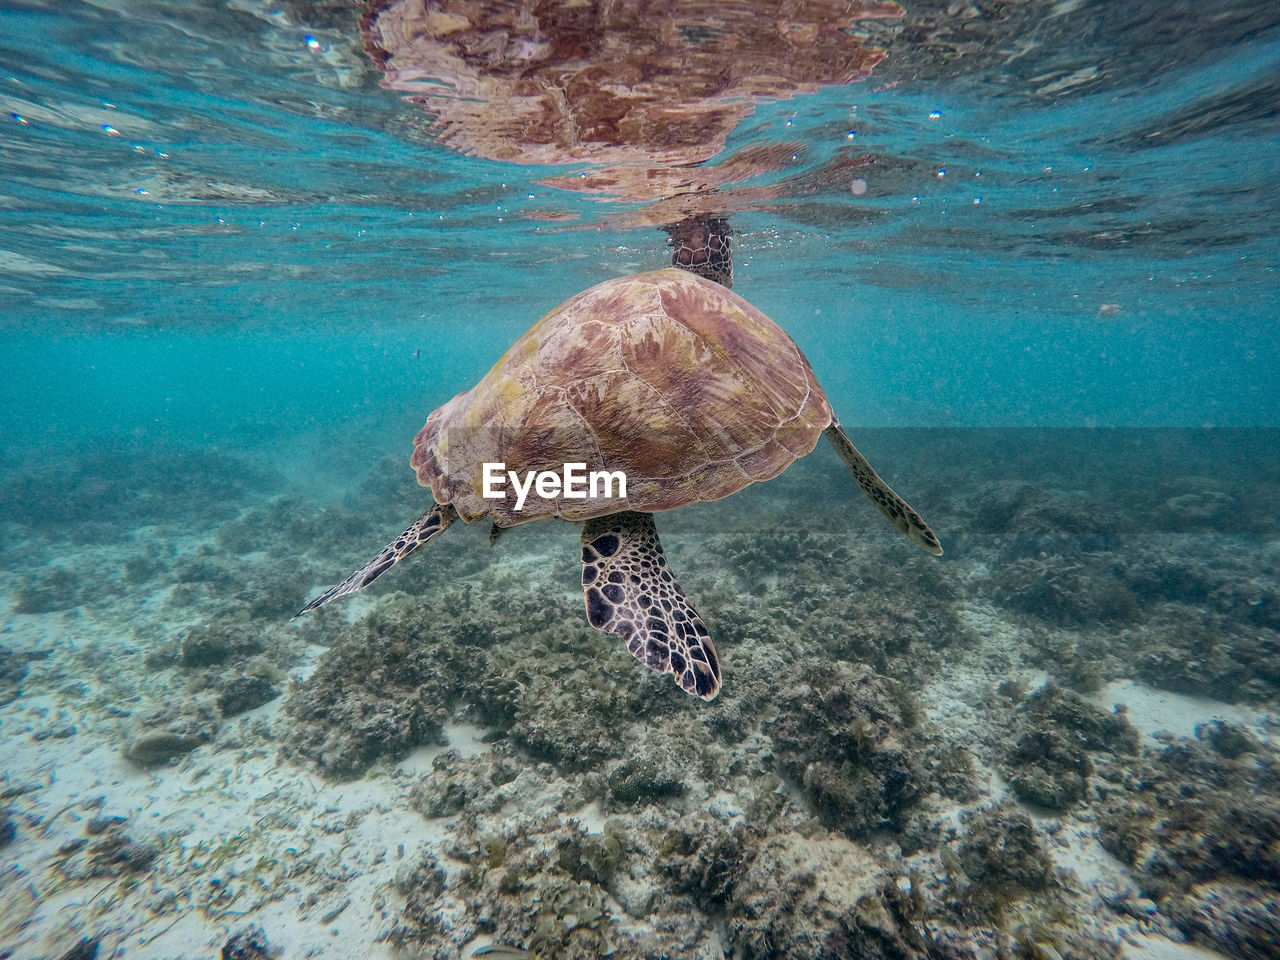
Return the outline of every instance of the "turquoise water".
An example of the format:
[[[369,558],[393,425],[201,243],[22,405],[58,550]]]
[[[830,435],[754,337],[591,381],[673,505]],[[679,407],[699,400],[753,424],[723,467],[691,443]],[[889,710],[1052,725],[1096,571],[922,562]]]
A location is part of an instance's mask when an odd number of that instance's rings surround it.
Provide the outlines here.
[[[1280,702],[1280,440],[1280,190],[1280,13],[1256,2],[908,4],[904,19],[861,24],[888,53],[864,81],[756,104],[701,172],[759,151],[782,159],[750,168],[720,201],[733,233],[734,287],[800,344],[854,441],[936,529],[949,553],[939,565],[896,541],[825,449],[768,486],[662,520],[671,563],[719,642],[730,714],[699,713],[582,620],[574,533],[546,523],[484,551],[482,530],[457,531],[457,552],[413,560],[367,605],[288,624],[305,599],[357,566],[429,504],[405,462],[426,414],[476,381],[528,325],[565,298],[602,280],[668,265],[671,253],[646,201],[560,189],[601,164],[520,164],[466,155],[438,141],[423,110],[386,86],[360,41],[361,4],[342,0],[16,0],[0,10],[0,506],[14,696],[4,700],[9,856],[0,956],[59,957],[82,936],[108,956],[212,956],[237,924],[258,921],[290,957],[418,944],[424,955],[461,957],[478,936],[556,956],[601,955],[594,940],[537,948],[539,914],[458,851],[501,837],[531,876],[562,877],[565,864],[530,852],[584,843],[548,827],[531,840],[485,804],[510,782],[532,791],[512,802],[579,818],[608,847],[596,817],[622,817],[627,880],[588,857],[567,875],[613,919],[615,956],[804,956],[781,920],[768,932],[734,906],[769,893],[765,836],[812,840],[812,824],[872,851],[867,876],[925,877],[928,924],[888,897],[903,946],[854,936],[835,910],[827,956],[982,956],[1004,937],[1016,956],[1105,956],[1128,928],[1244,958],[1265,957],[1280,883],[1273,714]],[[236,750],[269,756],[262,789],[360,781],[374,762],[392,788],[362,843],[394,847],[399,832],[449,875],[440,890],[369,858],[345,921],[282,896],[244,914],[207,895],[176,911],[155,890],[208,882],[206,853],[261,817],[229,771]],[[893,698],[856,670],[813,665],[868,664],[916,696],[931,727],[911,746],[936,769],[953,750],[974,753],[973,789],[942,786],[937,807],[850,814],[803,743],[827,735],[786,720],[787,703]],[[342,652],[359,631],[379,651],[402,629],[475,659],[488,687],[440,663],[388,666],[383,702],[435,696],[396,751],[341,763],[293,726],[349,728],[309,678],[361,672],[382,654]],[[1088,755],[1089,797],[1038,807],[1022,746],[992,746],[1021,723],[1068,724],[1056,699],[994,686],[1004,679],[1028,689],[1068,689],[1104,711],[1127,695],[1142,747]],[[976,822],[1011,837],[1006,785],[1042,836],[1105,861],[1102,900],[1016,872],[980,891]],[[713,758],[698,775],[672,761],[693,786],[633,775],[620,742],[669,715],[683,717]],[[610,729],[581,756],[538,713],[566,689],[606,689],[605,674],[647,691],[610,694],[635,728]],[[71,863],[93,812],[148,821],[162,867]],[[180,828],[184,795],[226,774],[224,824]],[[197,738],[165,766],[138,759],[128,724]],[[1198,797],[1246,784],[1238,806],[1194,819],[1173,798],[1181,774]],[[224,697],[244,677],[274,684],[276,698],[241,722]],[[1167,812],[1152,850],[1127,856],[1151,782],[1173,785],[1145,803]],[[1166,864],[1205,846],[1249,867],[1180,872]],[[826,847],[796,854],[822,877],[851,852]],[[1256,823],[1260,846],[1233,845],[1213,832],[1239,820]],[[193,649],[192,630],[219,634],[218,677]],[[1256,744],[1234,756],[1205,724],[1215,718]],[[266,851],[317,832],[311,820],[265,838]],[[1126,683],[1175,699],[1147,715]],[[679,856],[724,861],[716,884]],[[207,729],[194,720],[217,696],[224,719]],[[314,822],[351,810],[326,792]],[[571,701],[564,717],[595,717],[600,703]],[[295,900],[313,888],[266,871]],[[447,741],[462,753],[433,761],[420,751]],[[645,914],[682,917],[655,934]],[[1098,929],[1061,919],[1100,911]],[[750,820],[754,839],[717,833]],[[648,911],[635,885],[662,891]]]
[[[600,202],[537,184],[554,170],[459,157],[430,142],[419,112],[379,87],[341,4],[307,11],[137,3],[112,6],[16,4],[4,11],[5,279],[0,291],[6,354],[23,359],[0,386],[10,444],[160,430],[177,440],[254,438],[259,420],[282,432],[403,400],[422,413],[473,380],[529,321],[571,293],[603,278],[665,263],[664,237],[651,228],[609,228],[636,204]],[[804,174],[841,150],[876,156],[862,198],[835,184],[735,216],[737,289],[789,329],[807,351],[846,420],[874,425],[1274,425],[1280,369],[1273,346],[1276,126],[1268,93],[1278,57],[1264,15],[1218,5],[1237,20],[1165,47],[1176,68],[1150,72],[1127,62],[1149,28],[1140,11],[1118,36],[1081,13],[1044,27],[1075,41],[1043,73],[1100,64],[1098,77],[1055,97],[1028,76],[1044,46],[1006,65],[939,65],[943,76],[913,83],[891,56],[867,83],[759,107],[725,150],[786,139],[804,148],[785,175]],[[534,208],[578,216],[566,225],[528,220]],[[1150,18],[1202,17],[1191,7]],[[438,363],[410,362],[423,346]]]

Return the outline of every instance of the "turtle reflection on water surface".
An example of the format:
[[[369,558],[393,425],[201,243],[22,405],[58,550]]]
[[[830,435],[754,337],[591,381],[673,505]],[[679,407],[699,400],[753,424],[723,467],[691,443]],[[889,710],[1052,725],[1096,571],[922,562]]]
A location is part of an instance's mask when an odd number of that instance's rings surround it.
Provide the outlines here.
[[[475,386],[434,410],[417,436],[411,462],[421,484],[430,488],[436,504],[360,570],[306,605],[301,614],[364,587],[459,517],[468,522],[489,518],[498,529],[549,516],[582,522],[582,581],[590,624],[623,637],[631,654],[654,671],[669,672],[684,690],[708,701],[717,695],[721,678],[718,659],[707,629],[667,567],[652,514],[728,496],[751,483],[770,479],[813,449],[821,432],[835,448],[865,493],[902,533],[932,554],[942,554],[940,543],[918,514],[889,488],[848,440],[804,355],[784,331],[740,297],[710,280],[671,268],[607,281],[572,297],[534,324]],[[584,463],[587,471],[624,472],[626,497],[528,498],[517,513],[515,497],[483,498],[483,464],[499,462],[519,473],[562,470],[566,463]]]

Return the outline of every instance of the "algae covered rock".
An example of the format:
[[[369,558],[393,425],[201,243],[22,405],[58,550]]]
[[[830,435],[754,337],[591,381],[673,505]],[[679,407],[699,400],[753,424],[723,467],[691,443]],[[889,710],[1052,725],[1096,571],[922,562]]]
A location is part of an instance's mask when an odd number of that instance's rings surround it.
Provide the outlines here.
[[[1079,556],[1047,555],[1031,558],[1024,557],[1002,569],[997,581],[996,598],[1005,606],[1053,623],[1079,626],[1100,623],[1114,624],[1132,621],[1140,611],[1137,599],[1120,578],[1120,563],[1109,553],[1090,553]]]
[[[656,866],[678,892],[690,894],[700,903],[722,903],[729,899],[747,861],[752,856],[758,839],[747,826],[741,824],[732,828],[704,811],[691,812],[669,823],[657,851]]]
[[[1169,618],[1155,621],[1137,636],[1140,646],[1134,665],[1134,675],[1160,688],[1232,702],[1274,703],[1280,692],[1280,630],[1242,623],[1231,613],[1189,605],[1177,605]]]
[[[520,944],[534,955],[576,960],[593,960],[611,954],[611,902],[600,880],[617,868],[622,846],[596,843],[574,820],[554,816],[526,819],[505,835],[470,836],[470,865],[459,877],[452,892],[466,900],[468,921],[478,929],[490,931],[498,942]]]
[[[0,644],[0,705],[11,702],[21,694],[22,683],[28,672],[27,657]]]
[[[1006,755],[1006,764],[1012,771],[1009,781],[1014,793],[1023,801],[1052,810],[1064,810],[1085,798],[1093,766],[1079,737],[1071,733],[1050,729],[1033,729],[1020,734]]]
[[[1280,773],[1275,757],[1253,753],[1247,740],[1226,735],[1220,750],[1211,731],[1202,729],[1200,739],[1178,741],[1133,763],[1117,789],[1109,794],[1098,815],[1099,839],[1105,849],[1132,868],[1142,893],[1189,939],[1242,960],[1270,960],[1280,939]]]
[[[67,876],[81,880],[112,877],[134,879],[156,867],[164,846],[159,837],[143,831],[130,828],[127,818],[118,816],[96,816],[84,823],[85,837],[72,840],[60,848],[59,870]]]
[[[163,707],[139,718],[133,730],[127,734],[123,748],[124,755],[133,762],[145,767],[160,765],[192,751],[213,738],[218,726],[218,720],[211,709],[201,704],[192,704],[183,708]]]
[[[355,778],[381,759],[400,760],[415,746],[443,742],[443,725],[457,692],[466,657],[435,630],[425,607],[406,605],[376,612],[346,631],[322,658],[312,675],[292,692],[284,707],[295,720],[289,739],[298,752],[316,762],[329,775],[340,778]]]
[[[83,585],[79,577],[60,567],[50,567],[22,577],[15,591],[14,613],[23,614],[40,614],[73,608],[81,602],[81,590]]]
[[[788,704],[769,730],[782,773],[802,785],[822,824],[859,838],[888,824],[900,824],[906,811],[922,792],[923,778],[911,731],[914,721],[912,704],[889,683],[863,666],[839,661],[834,664],[815,662],[807,667],[800,682],[783,692],[778,699]]]
[[[580,774],[628,757],[644,747],[629,735],[629,727],[642,717],[691,715],[696,712],[659,685],[629,673],[628,654],[606,635],[577,623],[577,608],[557,608],[526,611],[518,639],[488,649],[489,665],[477,689],[477,711],[485,722],[507,732],[515,746],[535,760],[548,762],[566,774]]]
[[[89,846],[87,853],[90,867],[89,876],[116,876],[140,873],[151,868],[160,855],[161,849],[158,840],[149,837],[139,838],[127,833],[123,827],[115,826],[105,832]]]
[[[271,681],[265,677],[248,674],[235,674],[219,685],[216,701],[220,711],[224,717],[239,714],[263,705],[279,695],[279,691]]]
[[[1099,817],[1099,840],[1110,853],[1136,869],[1144,886],[1144,894],[1156,900],[1188,893],[1195,885],[1211,882],[1252,882],[1276,892],[1280,884],[1280,765],[1272,757],[1260,762],[1248,753],[1231,760],[1201,741],[1180,741],[1133,764],[1117,790],[1106,801]]]
[[[637,684],[624,668],[627,652],[578,622],[580,608],[535,596],[484,593],[466,585],[434,592],[430,601],[404,597],[389,598],[361,621],[345,629],[323,656],[313,674],[290,693],[285,709],[296,721],[290,738],[298,751],[336,777],[353,777],[381,759],[399,760],[414,746],[442,742],[442,724],[454,711],[507,736],[512,744],[534,759],[554,764],[559,770],[580,773],[628,752],[619,728],[653,712],[652,697],[666,703],[651,685]],[[597,661],[604,656],[616,657],[618,670]]]
[[[1225,882],[1214,882],[1195,886],[1186,894],[1168,899],[1164,907],[1176,926],[1194,942],[1202,943],[1227,956],[1241,960],[1274,960],[1280,940],[1280,900],[1275,889]]]
[[[424,852],[411,866],[398,872],[395,882],[396,889],[403,896],[405,904],[398,933],[402,939],[421,942],[446,932],[440,916],[440,900],[446,888],[446,874],[436,858],[429,852]]]
[[[1031,694],[1015,713],[1012,736],[1004,754],[1003,767],[1015,794],[1023,801],[1053,810],[1064,810],[1086,798],[1094,765],[1091,754],[1104,753],[1130,755],[1137,751],[1138,733],[1121,713],[1108,714],[1089,705],[1077,695],[1053,684],[1047,684]]]
[[[1130,755],[1138,753],[1139,734],[1121,711],[1108,713],[1089,704],[1076,694],[1053,683],[1047,683],[1031,693],[1019,710],[1031,724],[1072,731],[1078,735],[1084,748],[1093,752],[1103,751],[1117,754]]]
[[[264,648],[259,630],[247,623],[221,622],[188,629],[180,639],[180,662],[186,667],[199,667],[220,664],[230,659],[250,656],[261,652]]]
[[[1204,741],[1215,751],[1228,760],[1235,760],[1245,755],[1259,752],[1262,748],[1262,743],[1245,728],[1238,724],[1231,723],[1215,717],[1211,722],[1197,726],[1194,731],[1197,739]]]
[[[1039,483],[1014,478],[998,480],[984,486],[981,497],[971,505],[973,528],[984,533],[1035,535],[1041,543],[1074,541],[1092,546],[1097,545],[1107,535],[1127,529],[1124,515],[1115,512],[1109,504],[1091,497],[1082,497],[1078,492],[1055,489]]]
[[[984,891],[984,899],[988,901],[1047,890],[1053,882],[1053,865],[1047,850],[1030,818],[1009,804],[981,808],[967,812],[961,818],[965,831],[957,851],[958,861],[971,882]]]
[[[511,800],[509,793],[500,789],[519,777],[521,766],[507,756],[492,751],[483,755],[465,758],[454,748],[443,752],[433,760],[431,773],[424,776],[410,789],[409,804],[426,818],[432,819],[455,815],[466,810],[472,813],[493,812]]]
[[[744,960],[761,960],[783,956],[791,960],[814,960],[837,956],[859,956],[849,950],[849,941],[859,936],[859,904],[876,902],[884,879],[882,868],[866,849],[839,834],[823,830],[810,837],[794,832],[782,832],[766,840],[738,876],[725,921],[736,956]]]
[[[157,766],[194,750],[207,741],[208,737],[200,734],[187,734],[165,730],[147,732],[126,742],[124,750],[125,757],[142,766]]]
[[[607,798],[612,804],[621,805],[656,802],[682,795],[688,789],[682,778],[682,774],[669,757],[656,758],[651,756],[643,755],[624,759],[610,767],[605,776]]]
[[[271,945],[263,928],[255,924],[248,924],[232,934],[224,944],[220,952],[220,960],[275,960],[283,955],[283,951]]]

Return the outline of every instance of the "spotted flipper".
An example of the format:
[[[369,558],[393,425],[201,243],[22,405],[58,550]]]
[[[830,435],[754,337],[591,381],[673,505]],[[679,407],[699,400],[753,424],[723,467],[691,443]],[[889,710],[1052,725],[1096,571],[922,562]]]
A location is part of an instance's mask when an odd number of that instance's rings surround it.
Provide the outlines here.
[[[340,583],[309,602],[294,618],[317,608],[338,597],[358,591],[366,587],[392,566],[403,559],[420,546],[428,542],[449,526],[457,516],[456,510],[449,504],[435,506],[420,517],[394,541],[383,548],[375,557]]]
[[[823,432],[854,476],[865,495],[887,516],[894,526],[912,541],[934,555],[941,555],[943,551],[938,539],[920,516],[886,484],[854,446],[842,429],[838,421],[833,418],[831,425]]]
[[[668,568],[651,514],[627,511],[587,521],[582,532],[583,585],[588,618],[593,627],[622,636],[630,653],[652,670],[671,673],[684,691],[709,701],[717,695],[721,677],[717,656],[705,625],[688,602]]]

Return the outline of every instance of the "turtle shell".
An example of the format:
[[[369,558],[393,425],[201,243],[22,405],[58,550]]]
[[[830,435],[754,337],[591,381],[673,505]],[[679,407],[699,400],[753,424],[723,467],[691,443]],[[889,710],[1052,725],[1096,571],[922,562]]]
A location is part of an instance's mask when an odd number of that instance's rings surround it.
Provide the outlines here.
[[[438,502],[452,504],[467,523],[487,516],[503,528],[550,515],[580,521],[625,510],[655,512],[722,498],[754,482],[768,480],[813,449],[821,432],[833,421],[830,406],[804,355],[788,335],[756,308],[718,284],[682,270],[668,269],[606,281],[569,299],[537,321],[475,386],[434,411],[416,437],[411,465]],[[528,471],[563,473],[565,463],[583,463],[586,471],[622,471],[626,477],[626,497],[542,498],[531,487],[520,511],[509,479],[500,499],[484,498],[484,463],[500,463],[523,479]]]

